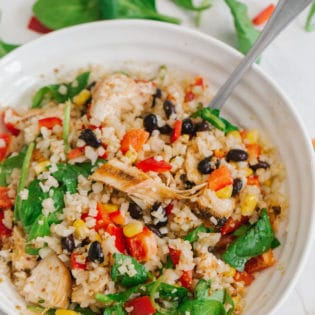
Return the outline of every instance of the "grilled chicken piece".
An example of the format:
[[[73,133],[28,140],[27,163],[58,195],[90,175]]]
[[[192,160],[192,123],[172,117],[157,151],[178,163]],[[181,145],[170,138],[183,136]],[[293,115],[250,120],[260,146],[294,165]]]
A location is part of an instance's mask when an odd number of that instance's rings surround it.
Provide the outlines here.
[[[63,263],[54,253],[45,258],[32,270],[31,275],[26,281],[25,285],[21,292],[21,293],[25,298],[27,302],[38,304],[39,299],[44,301],[41,306],[49,308],[67,308],[69,303],[69,298],[71,294],[71,288],[72,282],[70,273],[67,267]]]
[[[135,167],[131,167],[115,159],[113,159],[103,165],[92,174],[90,178],[93,180],[102,182],[128,194],[134,201],[144,208],[152,205],[156,202],[161,202],[166,199],[183,199],[190,198],[197,193],[200,189],[207,184],[196,186],[189,190],[174,190],[161,183],[155,181],[146,174]]]

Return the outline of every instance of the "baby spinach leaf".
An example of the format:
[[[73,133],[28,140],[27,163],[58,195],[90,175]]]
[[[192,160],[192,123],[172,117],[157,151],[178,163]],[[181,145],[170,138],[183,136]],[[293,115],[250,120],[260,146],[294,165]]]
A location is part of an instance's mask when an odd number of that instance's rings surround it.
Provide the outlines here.
[[[99,2],[98,0],[66,0],[68,1],[60,0],[37,0],[33,6],[33,12],[37,19],[43,24],[47,27],[54,30],[82,23],[92,22],[100,19]]]
[[[238,39],[238,48],[243,54],[247,54],[247,53],[256,41],[260,33],[253,25],[251,20],[249,17],[246,5],[236,0],[224,0],[230,9],[234,19],[234,23]]]
[[[251,258],[257,256],[265,252],[270,249],[273,241],[275,237],[272,228],[266,209],[263,209],[261,215],[259,219],[246,233],[239,237],[233,242],[230,245],[227,249],[222,255],[222,259],[236,269],[243,272],[246,262]]]
[[[57,163],[57,171],[52,174],[58,181],[60,183],[64,185],[66,189],[66,191],[71,193],[72,194],[76,193],[77,189],[78,181],[78,175],[79,175],[77,171],[73,166],[73,165],[63,163],[59,163],[58,165]]]
[[[106,307],[104,310],[103,315],[127,315],[127,313],[124,309],[123,305],[119,304],[117,304],[115,305]]]
[[[121,254],[115,253],[114,256],[115,263],[113,265],[111,269],[111,275],[112,279],[116,282],[117,281],[121,283],[121,285],[128,287],[136,285],[145,282],[148,278],[148,274],[144,266],[136,261],[133,257]],[[132,275],[130,275],[126,272],[120,272],[122,264],[127,268],[131,267],[132,269],[131,271]]]
[[[183,304],[182,303],[178,309],[178,313],[176,314],[183,315],[189,314],[194,315],[226,315],[226,312],[224,307],[222,303],[218,301],[214,300],[199,300],[195,299],[197,300],[186,300]]]
[[[209,280],[202,279],[200,280],[199,280],[195,287],[194,294],[196,299],[206,299],[209,295],[209,290],[211,286],[211,281]]]
[[[80,313],[82,315],[95,315],[98,314],[94,312],[89,308],[83,308],[79,306],[76,306],[74,309],[74,311]]]
[[[4,41],[0,40],[0,58],[4,56],[16,48],[20,46],[19,45],[15,45],[6,43]]]
[[[198,6],[196,6],[194,5],[192,0],[173,0],[177,5],[189,10],[198,11],[202,11],[207,9],[211,7],[211,2],[209,1],[207,1]]]
[[[32,108],[36,108],[41,107],[42,102],[45,96],[49,96],[55,100],[59,103],[64,103],[68,100],[72,100],[74,96],[78,94],[87,86],[90,74],[90,72],[85,72],[76,77],[76,79],[72,82],[68,83],[54,84],[42,87],[36,93],[33,98],[32,103]],[[61,89],[65,89],[65,93],[61,93]]]
[[[196,242],[198,239],[198,233],[204,233],[213,232],[213,230],[208,228],[203,225],[202,225],[198,227],[189,232],[184,238],[184,240],[186,240],[192,243]]]
[[[315,10],[315,2],[314,2],[311,7],[308,15],[307,18],[305,27],[306,31],[311,32],[315,31],[315,24],[314,20]]]
[[[28,241],[30,241],[38,237],[41,237],[46,236],[50,234],[50,227],[48,222],[48,218],[42,214],[41,214],[31,226],[28,233]]]
[[[100,0],[100,4],[101,14],[103,19],[108,19],[131,18],[138,18],[158,20],[172,23],[179,24],[180,20],[176,18],[164,15],[159,13],[156,9],[155,1],[139,0]]]
[[[172,285],[162,282],[160,282],[157,289],[158,294],[159,298],[163,299],[164,300],[176,301],[180,303],[182,301],[187,298],[188,294],[188,290],[186,288]],[[156,281],[154,281],[146,285],[147,294],[151,294],[150,293]]]

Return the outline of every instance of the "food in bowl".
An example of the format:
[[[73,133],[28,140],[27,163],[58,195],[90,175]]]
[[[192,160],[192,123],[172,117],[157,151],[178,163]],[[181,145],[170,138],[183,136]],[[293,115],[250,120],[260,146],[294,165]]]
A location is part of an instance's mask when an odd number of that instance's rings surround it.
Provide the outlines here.
[[[208,86],[203,77],[179,74],[162,66],[153,78],[122,72],[108,73],[92,81],[90,72],[82,72],[70,83],[53,84],[42,88],[35,93],[31,109],[16,111],[10,108],[4,110],[2,115],[8,134],[1,134],[1,161],[0,169],[1,191],[1,260],[19,293],[24,297],[30,311],[59,315],[90,314],[242,314],[246,287],[250,285],[258,273],[277,262],[272,250],[281,244],[276,237],[278,223],[285,214],[287,203],[281,189],[285,171],[274,148],[266,143],[258,130],[240,128],[223,118],[219,111],[204,107],[212,99]]]

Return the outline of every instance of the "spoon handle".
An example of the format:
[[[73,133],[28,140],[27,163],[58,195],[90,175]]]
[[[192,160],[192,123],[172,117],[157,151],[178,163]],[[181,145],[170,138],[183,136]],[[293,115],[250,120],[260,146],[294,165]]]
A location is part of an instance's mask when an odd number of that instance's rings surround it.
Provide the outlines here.
[[[229,78],[219,90],[214,97],[208,107],[221,109],[224,104],[244,74],[257,59],[264,50],[285,27],[304,9],[314,0],[280,0],[272,16],[266,25],[255,43],[247,55],[242,59],[240,63],[232,73]]]

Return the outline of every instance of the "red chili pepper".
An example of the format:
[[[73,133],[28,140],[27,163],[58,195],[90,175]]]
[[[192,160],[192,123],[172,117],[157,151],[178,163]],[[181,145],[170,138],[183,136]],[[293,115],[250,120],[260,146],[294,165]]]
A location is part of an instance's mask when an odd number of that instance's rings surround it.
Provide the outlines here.
[[[2,210],[0,210],[0,239],[2,235],[3,236],[10,236],[12,234],[12,230],[7,228],[4,224],[3,222],[4,216],[4,211]]]
[[[269,19],[272,15],[274,11],[275,7],[275,5],[273,4],[271,4],[264,9],[255,17],[254,17],[252,21],[254,25],[260,25],[268,21]]]
[[[0,134],[0,162],[6,158],[8,152],[9,146],[11,142],[11,136],[8,134]]]
[[[62,120],[58,117],[46,117],[48,118],[39,119],[38,122],[40,128],[42,127],[46,127],[48,129],[52,129],[57,125],[62,125]]]
[[[117,226],[113,223],[111,223],[107,225],[106,232],[113,236],[115,236],[115,245],[118,250],[122,253],[126,253],[126,239],[123,233],[123,229],[122,228]]]
[[[243,281],[245,285],[245,286],[249,286],[255,279],[255,277],[251,274],[250,274],[245,271],[242,272],[238,271],[237,270],[234,276],[234,280],[237,281]]]
[[[3,113],[2,111],[1,117],[2,121],[6,128],[12,135],[17,136],[20,132],[20,130],[19,129],[15,127],[13,123],[9,122],[6,121],[6,111],[4,111]],[[19,116],[18,115],[13,109],[12,111],[13,115]]]
[[[27,25],[28,29],[29,29],[38,33],[45,34],[53,31],[44,25],[34,16],[32,16],[29,21],[28,26]]]
[[[181,135],[182,127],[182,121],[180,120],[176,120],[174,126],[171,136],[171,143],[175,142]]]
[[[125,308],[130,308],[130,310],[128,313],[128,314],[133,315],[150,315],[155,313],[156,311],[151,301],[149,296],[141,296],[139,297],[138,297],[126,302],[125,304]]]
[[[154,157],[150,157],[150,158],[144,160],[136,163],[135,166],[145,172],[152,171],[160,173],[165,172],[171,170],[172,166],[172,165],[163,160],[157,161]]]
[[[71,256],[71,268],[74,269],[79,269],[86,270],[87,265],[86,263],[82,263],[77,261],[77,256],[81,254],[76,253],[72,253]]]
[[[180,282],[182,286],[189,290],[192,289],[193,275],[193,270],[188,270],[190,271],[184,271],[179,279]]]
[[[169,254],[173,264],[175,266],[179,263],[181,254],[181,250],[171,248],[170,246],[169,249]]]
[[[0,186],[0,209],[9,209],[11,208],[13,204],[11,199],[9,198],[8,193],[9,189],[6,187],[4,187]]]
[[[221,229],[220,231],[222,235],[226,235],[231,233],[233,232],[248,221],[248,217],[246,216],[242,216],[240,220],[235,220],[231,217],[230,216],[224,225]]]

